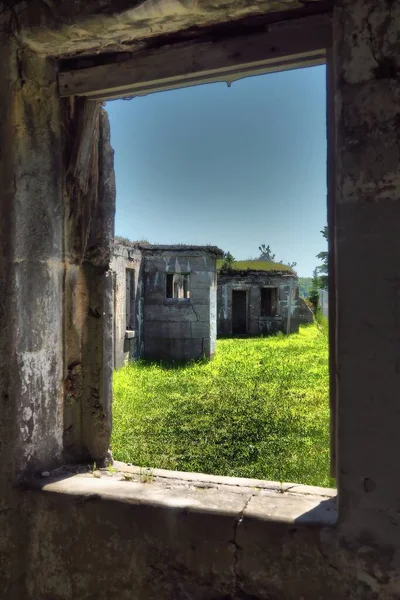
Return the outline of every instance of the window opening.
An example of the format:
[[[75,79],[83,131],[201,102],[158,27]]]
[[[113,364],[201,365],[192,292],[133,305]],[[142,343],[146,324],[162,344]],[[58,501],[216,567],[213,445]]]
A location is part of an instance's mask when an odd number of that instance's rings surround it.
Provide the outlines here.
[[[269,317],[276,316],[278,309],[278,288],[261,288],[260,299],[260,315],[263,317]]]
[[[262,76],[219,90],[212,85],[151,95],[134,102],[109,103],[118,169],[123,170],[125,197],[118,196],[116,232],[129,238],[128,261],[135,261],[136,337],[129,342],[135,350],[128,373],[116,372],[113,386],[123,400],[114,410],[113,453],[116,459],[153,467],[250,477],[330,486],[328,434],[328,325],[317,309],[324,273],[316,254],[324,254],[326,239],[321,233],[326,219],[326,162],[323,150],[326,145],[325,70],[318,67],[310,81],[315,83],[304,107],[313,106],[302,119],[292,93],[286,102],[271,102],[274,97],[286,98],[291,78],[295,79],[303,96],[310,88],[302,80],[314,70]],[[124,415],[134,405],[132,398],[146,401],[146,412],[135,408],[128,422]],[[140,126],[140,141],[153,151],[142,153],[138,135],[127,135],[128,128]],[[209,256],[212,247],[221,248],[225,255]],[[302,220],[305,202],[312,219]],[[137,161],[134,177],[129,181],[133,161]],[[265,99],[272,105],[266,119]],[[132,194],[137,200],[136,211],[132,211]],[[315,138],[315,145],[308,143],[308,135]],[[155,363],[161,367],[156,373],[151,366]],[[313,184],[311,197],[306,185]],[[251,108],[242,119],[244,108]]]
[[[171,274],[169,272],[166,276],[166,299],[190,299],[190,278],[189,274],[179,274],[175,273]]]
[[[135,270],[127,268],[126,271],[126,330],[135,330]]]

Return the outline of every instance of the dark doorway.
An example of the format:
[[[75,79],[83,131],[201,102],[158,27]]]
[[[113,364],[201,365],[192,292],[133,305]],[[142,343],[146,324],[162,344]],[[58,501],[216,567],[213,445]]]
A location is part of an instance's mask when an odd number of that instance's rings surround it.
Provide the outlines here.
[[[232,290],[232,334],[243,334],[247,333],[247,296],[246,291],[236,290]]]

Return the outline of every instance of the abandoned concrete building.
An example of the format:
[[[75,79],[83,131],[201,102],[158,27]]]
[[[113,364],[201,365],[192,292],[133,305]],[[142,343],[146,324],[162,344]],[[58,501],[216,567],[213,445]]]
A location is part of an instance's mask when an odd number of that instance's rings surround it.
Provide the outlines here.
[[[300,324],[314,321],[312,313],[298,293],[298,278],[291,269],[282,270],[280,265],[265,271],[262,261],[247,261],[245,270],[236,268],[217,270],[217,264],[222,262],[223,251],[215,247],[178,245],[170,246],[126,241],[116,238],[110,267],[113,277],[113,355],[114,367],[118,368],[135,359],[184,361],[211,358],[215,353],[217,336],[228,336],[240,334],[257,335],[266,335],[280,331],[287,333],[297,332]]]
[[[300,323],[309,323],[313,321],[313,314],[299,294],[298,276],[289,268],[285,268],[281,265],[255,260],[250,261],[234,262],[229,269],[222,264],[218,272],[218,293],[217,297],[218,317],[217,333],[221,337],[246,334],[251,335],[267,335],[279,332],[290,333],[298,332]]]
[[[116,240],[111,267],[114,277],[114,365],[117,369],[129,360],[140,358],[155,360],[165,359],[177,361],[194,360],[204,357],[211,358],[215,352],[216,342],[216,313],[217,309],[216,262],[223,254],[222,250],[211,246],[169,246],[124,242]]]
[[[400,314],[399,246],[400,186],[399,168],[400,44],[399,37],[400,3],[392,0],[196,0],[61,0],[0,2],[0,395],[0,542],[1,598],[5,600],[245,600],[345,600],[394,600],[400,597],[400,501],[399,454]],[[231,81],[244,76],[325,63],[327,76],[328,210],[330,278],[329,298],[332,473],[337,481],[337,490],[177,473],[145,483],[100,471],[97,478],[72,466],[78,464],[107,465],[111,430],[113,277],[111,270],[115,194],[108,120],[100,102],[211,81]]]

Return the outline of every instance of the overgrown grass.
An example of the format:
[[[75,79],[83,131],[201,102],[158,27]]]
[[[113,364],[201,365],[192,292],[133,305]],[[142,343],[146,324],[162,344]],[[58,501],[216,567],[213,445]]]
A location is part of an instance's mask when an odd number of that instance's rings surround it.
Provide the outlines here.
[[[218,340],[215,360],[179,366],[139,363],[133,363],[114,374],[114,393],[112,451],[116,459],[143,466],[226,475],[242,476],[325,486],[334,485],[329,476],[328,346],[326,328],[318,324],[300,328],[299,334],[264,338]]]

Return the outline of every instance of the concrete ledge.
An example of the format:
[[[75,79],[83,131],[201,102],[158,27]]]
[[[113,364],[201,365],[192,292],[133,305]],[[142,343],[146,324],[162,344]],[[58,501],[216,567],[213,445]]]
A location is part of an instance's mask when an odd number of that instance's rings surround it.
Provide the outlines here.
[[[137,334],[136,330],[126,330],[125,333],[125,339],[132,339],[136,338]]]
[[[342,590],[352,589],[354,581],[341,572],[340,557],[337,553],[336,499],[325,495],[332,491],[293,486],[278,491],[279,484],[254,480],[138,468],[117,462],[116,468],[76,474],[65,469],[33,481],[23,495],[27,506],[34,507],[35,518],[31,528],[30,545],[39,558],[44,547],[49,557],[46,563],[46,578],[37,569],[37,560],[32,560],[32,567],[28,574],[31,586],[40,588],[43,597],[68,600],[72,597],[105,600],[129,600],[133,596],[138,600],[161,598],[168,600],[232,600],[276,598],[318,600],[339,600]],[[75,575],[73,581],[77,593],[59,594],[60,580],[70,581],[71,573]]]
[[[146,468],[124,463],[119,461],[114,461],[113,466],[118,472],[125,473],[129,473],[141,476],[145,473],[151,474],[152,479],[163,479],[180,481],[184,483],[195,483],[207,484],[211,486],[222,486],[247,487],[251,489],[264,489],[272,491],[296,493],[306,495],[320,496],[326,498],[336,498],[337,494],[337,490],[332,488],[328,488],[292,483],[283,483],[258,479],[226,476],[214,475],[195,472],[185,472],[153,468]]]
[[[164,305],[176,304],[180,304],[187,305],[191,304],[191,299],[189,298],[164,298],[163,301]]]
[[[270,522],[293,524],[332,526],[336,521],[336,500],[333,490],[290,484],[281,484],[256,480],[176,472],[171,471],[142,469],[118,463],[118,469],[110,471],[104,470],[87,473],[40,479],[32,483],[33,487],[44,492],[108,500],[125,503],[164,507],[166,509],[185,509],[191,511],[228,515],[233,519],[251,517]],[[130,474],[139,474],[139,480],[130,479]],[[120,471],[121,465],[125,466],[124,471]],[[165,483],[158,480],[165,478]]]
[[[264,316],[261,315],[257,318],[261,321],[282,321],[283,319],[284,318],[280,315],[278,315]]]

